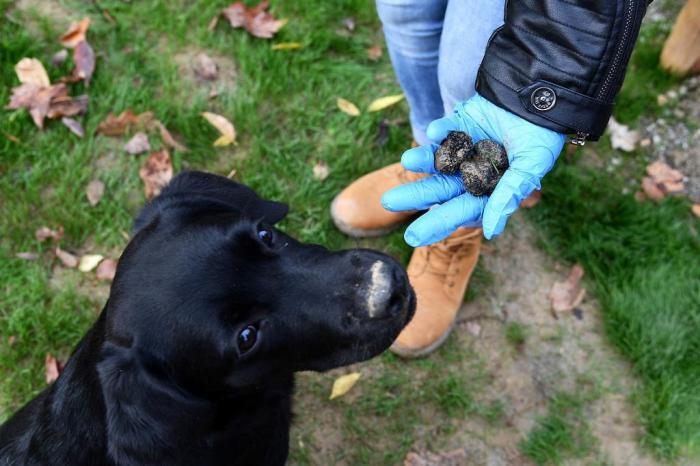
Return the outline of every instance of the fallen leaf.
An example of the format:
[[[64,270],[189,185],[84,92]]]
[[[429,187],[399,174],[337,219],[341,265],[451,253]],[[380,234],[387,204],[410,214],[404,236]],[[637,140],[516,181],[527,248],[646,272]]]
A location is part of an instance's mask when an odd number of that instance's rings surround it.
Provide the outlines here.
[[[87,41],[80,41],[75,47],[73,51],[73,58],[75,65],[75,69],[72,71],[74,76],[85,81],[85,85],[88,87],[95,68],[95,55],[93,50]]]
[[[168,130],[159,120],[155,120],[155,124],[159,129],[162,141],[166,145],[175,150],[183,152],[187,152],[189,149],[185,146],[176,141]]]
[[[35,231],[35,236],[38,241],[44,241],[48,239],[52,239],[53,241],[57,241],[61,240],[64,234],[64,230],[62,226],[57,227],[55,230],[45,226],[43,226]]]
[[[209,31],[213,31],[216,27],[218,23],[220,15],[219,13],[212,18],[208,24],[207,28]]]
[[[202,79],[212,81],[218,79],[218,66],[211,57],[204,53],[198,53],[194,58],[193,69],[196,75]]]
[[[103,182],[99,180],[93,180],[88,183],[86,190],[86,195],[89,202],[92,207],[98,204],[104,194],[105,186]]]
[[[354,18],[350,17],[346,17],[348,18],[345,18],[341,21],[348,31],[352,32],[355,30],[356,24]]]
[[[36,253],[30,252],[20,252],[15,254],[16,258],[29,261],[35,260],[40,256]]]
[[[357,372],[347,374],[339,377],[334,381],[329,399],[332,400],[341,396],[345,395],[356,383],[360,378],[361,374]]]
[[[468,464],[467,452],[463,449],[458,449],[453,451],[436,453],[428,452],[422,453],[420,454],[412,452],[408,454],[404,460],[403,466],[455,466]]]
[[[47,73],[42,63],[38,59],[32,58],[22,58],[15,66],[15,71],[21,84],[32,84],[41,87],[50,87],[50,81]]]
[[[78,269],[82,272],[89,272],[96,268],[101,261],[105,258],[99,254],[86,254],[81,257],[78,265]]]
[[[53,66],[59,66],[63,64],[67,58],[68,56],[68,51],[65,49],[61,49],[61,50],[55,53],[52,57],[50,61]]]
[[[619,149],[626,152],[631,152],[635,149],[641,137],[639,132],[635,130],[632,130],[626,125],[621,124],[616,121],[614,117],[611,117],[608,123],[608,130],[611,136],[611,144],[613,149]]]
[[[321,161],[314,165],[313,170],[312,168],[314,178],[320,181],[324,180],[328,177],[330,173],[330,168],[325,162]]]
[[[63,369],[62,363],[49,353],[47,353],[45,359],[45,379],[47,384],[50,384],[56,380],[59,376]]]
[[[227,176],[228,179],[233,179],[235,176],[237,172],[237,168],[236,170],[235,168],[231,170]]]
[[[391,95],[376,99],[372,101],[367,110],[370,112],[374,112],[379,111],[395,104],[399,102],[404,99],[404,94],[399,94],[395,95]]]
[[[84,130],[81,124],[77,120],[67,117],[63,117],[61,120],[62,122],[72,133],[81,138],[84,137]]]
[[[479,337],[481,332],[481,325],[476,322],[469,321],[466,324],[467,331],[475,337]]]
[[[150,154],[139,171],[139,175],[144,182],[145,196],[149,199],[159,194],[164,187],[169,183],[173,175],[173,169],[171,159],[166,149],[161,150]]]
[[[641,185],[644,192],[647,197],[653,200],[659,200],[664,198],[667,194],[677,192],[683,191],[684,187],[684,175],[679,171],[672,168],[664,162],[656,161],[647,166],[646,171],[648,176],[643,177]]]
[[[360,115],[360,111],[357,106],[353,103],[347,100],[342,98],[338,98],[336,102],[339,109],[343,112],[347,114],[352,116],[356,116]]]
[[[565,282],[555,282],[548,295],[554,312],[563,312],[570,311],[579,305],[582,301],[587,291],[580,286],[580,281],[584,274],[584,270],[580,265],[576,264],[572,268]]]
[[[54,252],[56,256],[66,268],[74,268],[79,264],[78,258],[74,255],[68,252],[63,250],[59,247],[56,247]]]
[[[269,5],[268,1],[263,1],[254,7],[248,7],[240,1],[232,4],[223,10],[222,13],[229,21],[230,25],[234,28],[238,28],[242,27],[254,36],[261,38],[271,38],[282,27],[286,24],[287,20],[276,20],[270,13],[266,11]]]
[[[17,341],[17,337],[14,335],[10,335],[7,340],[8,346],[12,347],[13,346],[15,345]]]
[[[87,111],[89,99],[87,95],[78,96],[74,98],[67,95],[60,95],[51,100],[46,116],[52,119],[74,116],[86,113]]]
[[[391,124],[389,120],[383,119],[378,123],[377,133],[375,137],[375,142],[374,142],[377,147],[382,147],[388,142],[390,133],[390,128]]]
[[[49,111],[52,100],[57,97],[67,95],[67,89],[65,85],[61,83],[47,87],[39,86],[30,83],[26,83],[12,89],[12,93],[10,101],[6,108],[13,109],[24,108],[28,110],[34,122],[39,128],[43,128],[43,122]]]
[[[86,17],[79,22],[72,22],[68,30],[61,36],[60,41],[63,46],[69,48],[73,48],[86,39],[86,33],[90,23],[90,17]]]
[[[520,208],[532,208],[540,202],[541,198],[541,190],[534,190],[529,196],[520,203]]]
[[[693,204],[691,207],[691,211],[696,217],[700,217],[700,204]]]
[[[298,49],[302,47],[302,44],[298,42],[285,42],[281,43],[277,43],[272,45],[271,48],[273,50],[289,50]]]
[[[380,59],[383,53],[382,49],[379,45],[375,45],[370,47],[367,49],[367,57],[372,61],[376,61]]]
[[[127,109],[117,116],[114,116],[111,112],[98,126],[97,132],[107,136],[121,136],[135,126],[147,126],[153,119],[153,112],[145,112],[138,115],[133,113],[132,109]]]
[[[137,132],[124,146],[124,150],[131,155],[137,155],[145,152],[150,151],[151,147],[149,142],[148,137],[144,132]]]
[[[4,132],[3,133],[3,134],[6,138],[12,142],[17,144],[21,143],[21,140],[17,137],[11,134]]]
[[[116,273],[117,261],[113,259],[105,259],[99,264],[96,270],[96,277],[100,280],[112,281]]]
[[[216,146],[225,146],[236,142],[236,132],[232,123],[224,117],[220,115],[209,112],[204,112],[200,114],[213,126],[221,133],[221,137],[216,140],[213,145]]]

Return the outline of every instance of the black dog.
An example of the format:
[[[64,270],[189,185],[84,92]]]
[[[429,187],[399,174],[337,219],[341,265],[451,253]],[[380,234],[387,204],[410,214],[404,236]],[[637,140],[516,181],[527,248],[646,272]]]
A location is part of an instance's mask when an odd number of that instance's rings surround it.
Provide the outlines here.
[[[319,246],[301,244],[270,226],[285,217],[287,205],[260,199],[251,189],[221,177],[197,172],[180,174],[136,219],[133,238],[122,255],[107,304],[96,323],[78,345],[58,380],[26,405],[0,429],[0,465],[282,465],[287,458],[294,371],[320,371],[371,358],[387,348],[412,316],[416,301],[402,268],[388,256],[367,250],[330,252]]]

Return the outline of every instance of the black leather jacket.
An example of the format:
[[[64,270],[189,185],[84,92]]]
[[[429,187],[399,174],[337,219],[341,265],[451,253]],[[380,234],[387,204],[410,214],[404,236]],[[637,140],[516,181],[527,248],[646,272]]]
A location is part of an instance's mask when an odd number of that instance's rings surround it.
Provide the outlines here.
[[[582,144],[586,139],[597,140],[604,131],[611,113],[615,96],[619,92],[636,38],[649,1],[645,0],[506,0],[505,25],[495,31],[490,39],[477,78],[477,91],[495,104],[510,111],[535,124],[563,133],[576,134],[572,142]]]

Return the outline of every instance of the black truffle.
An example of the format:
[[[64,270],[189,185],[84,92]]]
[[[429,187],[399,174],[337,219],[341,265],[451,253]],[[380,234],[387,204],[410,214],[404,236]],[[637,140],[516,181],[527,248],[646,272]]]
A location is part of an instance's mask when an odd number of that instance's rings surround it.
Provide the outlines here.
[[[454,131],[449,133],[435,153],[435,168],[442,173],[455,175],[459,173],[461,163],[474,155],[474,146],[471,138],[467,133]]]
[[[509,166],[506,152],[503,146],[492,140],[483,140],[473,145],[469,136],[461,132],[451,132],[435,153],[435,168],[442,173],[461,176],[465,189],[472,194],[478,196],[491,194],[500,179]],[[470,149],[466,149],[467,145],[466,140]]]

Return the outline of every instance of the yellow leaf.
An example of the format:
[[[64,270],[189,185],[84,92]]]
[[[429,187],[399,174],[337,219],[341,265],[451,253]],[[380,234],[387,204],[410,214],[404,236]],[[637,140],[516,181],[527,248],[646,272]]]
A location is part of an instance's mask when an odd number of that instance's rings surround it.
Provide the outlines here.
[[[337,105],[340,110],[345,113],[352,116],[356,116],[360,115],[360,111],[356,105],[351,102],[347,100],[342,98],[337,98]]]
[[[81,272],[89,272],[95,268],[103,260],[103,256],[99,254],[88,254],[82,256],[79,263],[78,268]]]
[[[221,133],[221,137],[214,142],[214,146],[225,146],[236,142],[236,132],[232,123],[224,117],[220,115],[209,112],[203,112],[201,115],[213,126]]]
[[[334,382],[331,393],[329,399],[332,400],[338,397],[345,395],[355,384],[361,376],[361,373],[355,372],[338,377]]]
[[[370,112],[376,112],[393,105],[403,100],[404,96],[403,94],[398,94],[396,95],[386,96],[375,100],[369,105],[368,110]]]
[[[285,42],[281,43],[277,43],[272,45],[271,48],[273,50],[287,50],[298,49],[302,47],[302,44],[298,42]]]
[[[32,58],[23,58],[16,64],[15,69],[16,73],[19,79],[22,84],[33,84],[42,87],[50,87],[50,81],[47,73],[43,65],[38,59]]]

